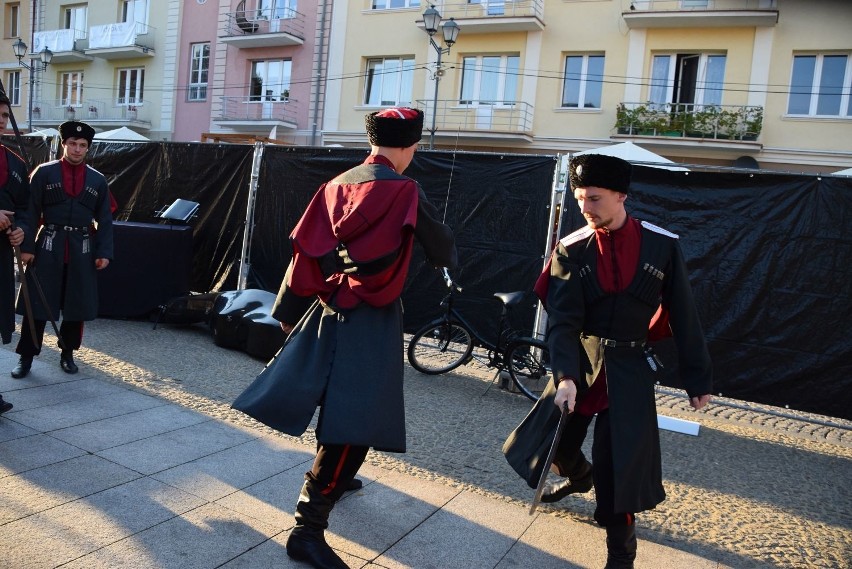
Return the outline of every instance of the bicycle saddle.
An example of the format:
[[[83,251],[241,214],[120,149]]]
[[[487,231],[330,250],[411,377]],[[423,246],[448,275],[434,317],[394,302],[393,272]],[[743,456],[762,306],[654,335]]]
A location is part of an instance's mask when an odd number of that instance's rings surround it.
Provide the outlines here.
[[[517,304],[521,301],[525,293],[522,291],[515,291],[517,292],[501,293],[494,293],[494,296],[502,301],[505,305],[510,306]]]

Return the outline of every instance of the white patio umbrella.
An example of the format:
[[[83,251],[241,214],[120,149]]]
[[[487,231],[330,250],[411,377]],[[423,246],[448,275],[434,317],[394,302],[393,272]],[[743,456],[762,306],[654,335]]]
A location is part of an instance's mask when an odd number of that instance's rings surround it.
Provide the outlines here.
[[[151,141],[148,138],[126,127],[120,127],[120,128],[112,130],[95,133],[94,140],[123,141],[131,141],[138,142]]]
[[[599,148],[582,151],[574,153],[573,155],[596,154],[601,154],[620,158],[632,163],[639,163],[643,165],[676,171],[688,171],[688,168],[677,166],[668,166],[665,164],[675,164],[673,161],[658,155],[629,141]]]

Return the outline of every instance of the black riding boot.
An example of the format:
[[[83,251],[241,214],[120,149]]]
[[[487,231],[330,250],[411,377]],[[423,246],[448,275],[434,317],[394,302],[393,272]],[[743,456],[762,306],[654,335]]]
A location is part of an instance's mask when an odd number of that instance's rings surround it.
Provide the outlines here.
[[[636,557],[637,543],[635,532],[635,524],[630,525],[610,526],[606,527],[607,538],[606,539],[608,556],[605,569],[633,569],[633,563]]]
[[[334,500],[322,495],[311,481],[306,481],[302,488],[296,507],[295,519],[297,524],[291,532],[286,544],[287,555],[295,560],[305,562],[317,569],[349,569],[347,564],[340,558],[326,542],[324,536],[324,531],[328,526],[328,517],[334,505]]]
[[[550,485],[546,488],[542,495],[541,500],[544,503],[552,503],[560,500],[573,493],[585,493],[591,490],[593,482],[592,464],[583,459],[582,463],[578,465],[574,472],[569,473],[564,480]]]
[[[60,358],[60,365],[61,369],[67,373],[72,374],[76,374],[78,371],[78,367],[75,363],[73,357],[73,350],[62,350]]]

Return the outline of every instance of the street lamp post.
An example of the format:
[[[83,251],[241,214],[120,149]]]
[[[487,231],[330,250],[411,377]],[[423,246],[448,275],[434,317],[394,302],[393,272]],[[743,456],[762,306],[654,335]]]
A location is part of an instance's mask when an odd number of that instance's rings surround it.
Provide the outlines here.
[[[460,29],[457,23],[452,18],[440,25],[443,37],[443,41],[447,47],[443,48],[434,40],[434,36],[437,32],[442,18],[439,12],[435,8],[433,4],[423,12],[423,16],[425,31],[429,36],[430,43],[437,53],[437,58],[435,71],[433,75],[433,79],[435,83],[433,101],[430,135],[430,143],[429,148],[434,150],[434,140],[436,128],[436,122],[439,82],[444,72],[441,66],[442,62],[442,55],[450,53],[450,49],[457,39]]]
[[[34,64],[35,58],[31,58],[31,64],[24,63],[23,59],[27,54],[28,46],[19,38],[12,46],[13,51],[18,61],[19,66],[23,67],[29,71],[30,80],[28,98],[28,125],[30,132],[34,131],[32,120],[33,120],[33,103],[35,80],[35,73],[37,70],[37,64]],[[45,46],[39,54],[39,59],[41,63],[41,70],[45,71],[52,59],[53,53]]]

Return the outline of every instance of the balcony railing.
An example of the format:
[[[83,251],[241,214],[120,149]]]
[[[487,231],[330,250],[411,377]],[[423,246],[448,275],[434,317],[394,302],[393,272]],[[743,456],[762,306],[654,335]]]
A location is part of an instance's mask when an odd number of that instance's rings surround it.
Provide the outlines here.
[[[665,103],[631,103],[625,102],[618,105],[616,125],[617,133],[623,135],[684,137],[723,140],[756,140],[762,130],[763,114],[763,106],[704,105]]]
[[[274,9],[243,9],[227,14],[224,31],[224,36],[237,36],[271,34],[287,34],[304,39],[305,15],[288,8]]]
[[[286,125],[291,125],[295,128],[298,112],[298,102],[290,97],[285,100],[262,100],[266,97],[246,96],[248,97],[222,97],[222,107],[220,119],[225,121],[248,122],[282,123]]]
[[[155,28],[140,22],[119,22],[105,25],[91,26],[89,30],[89,49],[109,49],[131,47],[138,47],[149,51],[154,49]]]
[[[628,10],[621,12],[626,24],[631,28],[700,27],[710,27],[775,26],[778,20],[777,0],[633,0]]]
[[[36,101],[32,110],[33,122],[54,124],[58,124],[67,120],[80,120],[96,126],[100,124],[124,124],[129,123],[150,124],[151,110],[151,105],[135,104],[118,104],[114,101],[94,100],[86,100],[79,103],[69,104],[56,100],[51,101]]]
[[[528,134],[532,131],[533,113],[534,107],[526,102],[518,101],[502,101],[498,104],[488,104],[481,102],[461,103],[456,99],[453,100],[437,100],[437,107],[434,100],[417,100],[418,107],[425,109],[424,126],[425,130],[431,130],[432,118],[434,113],[436,130],[453,132],[462,131],[466,133],[477,132],[485,132],[519,134]]]
[[[474,33],[523,32],[544,30],[544,0],[481,0],[477,2],[446,2],[441,5],[440,10],[443,19],[455,18],[463,26],[465,34]],[[424,23],[421,18],[416,24],[424,30]]]

